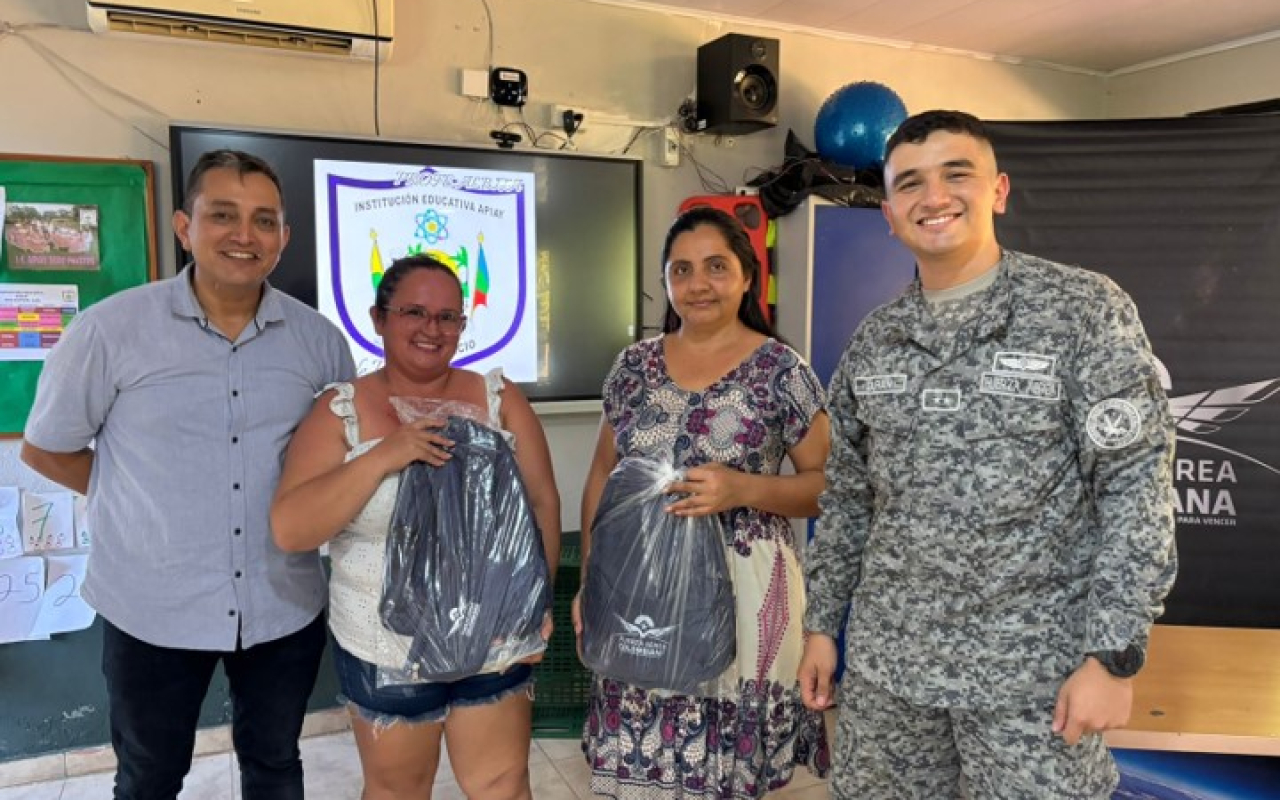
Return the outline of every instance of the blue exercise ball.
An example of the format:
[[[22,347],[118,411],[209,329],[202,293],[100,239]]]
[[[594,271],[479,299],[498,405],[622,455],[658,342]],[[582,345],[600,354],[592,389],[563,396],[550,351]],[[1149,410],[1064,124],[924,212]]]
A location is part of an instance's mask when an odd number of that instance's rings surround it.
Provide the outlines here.
[[[888,87],[876,82],[862,81],[846,85],[832,93],[824,102],[818,112],[815,124],[815,136],[818,153],[827,160],[856,169],[877,167],[883,164],[885,144],[890,136],[907,116],[906,106],[900,97]]]

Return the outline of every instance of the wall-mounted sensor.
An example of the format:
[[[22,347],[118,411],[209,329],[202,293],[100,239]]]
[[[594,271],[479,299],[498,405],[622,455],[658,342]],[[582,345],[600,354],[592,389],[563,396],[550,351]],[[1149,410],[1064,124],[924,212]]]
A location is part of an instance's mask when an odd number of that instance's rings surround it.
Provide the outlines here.
[[[489,88],[491,100],[498,105],[519,107],[525,104],[528,94],[528,80],[525,72],[518,69],[503,67],[493,67],[490,72]]]

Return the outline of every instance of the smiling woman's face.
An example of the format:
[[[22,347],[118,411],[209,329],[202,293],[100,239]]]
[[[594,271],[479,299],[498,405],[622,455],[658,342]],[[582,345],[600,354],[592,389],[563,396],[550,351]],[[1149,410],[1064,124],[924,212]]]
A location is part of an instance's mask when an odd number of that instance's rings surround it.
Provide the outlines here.
[[[681,234],[673,241],[664,273],[669,302],[684,325],[712,328],[735,322],[744,296],[750,288],[750,282],[745,275],[740,261],[719,229],[710,224],[703,224]]]
[[[404,276],[399,282],[384,313],[373,312],[375,330],[382,338],[388,366],[419,372],[433,373],[445,370],[456,353],[463,326],[449,323],[449,319],[462,319],[462,298],[456,280],[437,269],[415,269]]]

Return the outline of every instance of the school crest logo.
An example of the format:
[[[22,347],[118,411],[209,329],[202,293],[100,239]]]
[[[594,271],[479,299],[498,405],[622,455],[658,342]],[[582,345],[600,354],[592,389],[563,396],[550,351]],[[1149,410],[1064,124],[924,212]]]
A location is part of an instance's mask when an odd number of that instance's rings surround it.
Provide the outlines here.
[[[462,287],[462,312],[469,320],[459,339],[453,364],[481,370],[500,364],[513,382],[537,381],[536,270],[536,239],[534,219],[535,177],[532,173],[316,160],[317,309],[340,324],[362,373],[380,367],[384,353],[369,313],[385,270],[395,259],[416,255],[428,255],[453,270]]]

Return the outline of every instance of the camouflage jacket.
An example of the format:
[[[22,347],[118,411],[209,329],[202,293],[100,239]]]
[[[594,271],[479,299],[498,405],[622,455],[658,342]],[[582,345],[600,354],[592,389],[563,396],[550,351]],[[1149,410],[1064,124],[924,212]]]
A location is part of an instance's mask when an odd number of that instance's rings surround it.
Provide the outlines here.
[[[1176,567],[1172,489],[1174,426],[1146,335],[1131,299],[1107,277],[1006,250],[980,312],[951,335],[936,329],[918,281],[902,296],[870,314],[851,339],[831,383],[832,448],[816,537],[805,558],[809,592],[806,629],[835,635],[850,599],[847,657],[850,667],[881,687],[919,704],[965,707],[1000,705],[1050,698],[1088,652],[1146,645],[1149,629],[1173,583]]]

